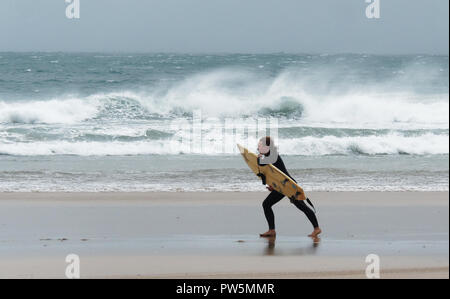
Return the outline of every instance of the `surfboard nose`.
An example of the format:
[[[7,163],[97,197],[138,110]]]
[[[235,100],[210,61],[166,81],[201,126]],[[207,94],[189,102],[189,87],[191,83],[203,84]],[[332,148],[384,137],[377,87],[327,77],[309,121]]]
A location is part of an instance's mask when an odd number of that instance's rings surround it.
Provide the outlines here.
[[[245,153],[245,149],[242,145],[238,144],[237,145],[237,146],[241,154]]]

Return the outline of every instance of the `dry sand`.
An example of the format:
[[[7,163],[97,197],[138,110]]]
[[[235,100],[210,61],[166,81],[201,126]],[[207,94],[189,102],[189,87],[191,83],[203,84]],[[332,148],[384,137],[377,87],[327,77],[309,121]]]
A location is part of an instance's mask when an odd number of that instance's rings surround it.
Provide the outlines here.
[[[381,278],[449,278],[449,192],[315,192],[308,194],[318,209],[317,215],[324,232],[318,243],[305,236],[313,230],[305,216],[285,199],[274,207],[278,235],[275,240],[260,239],[257,234],[268,229],[260,205],[267,193],[242,193],[238,192],[211,193],[0,193],[0,278],[65,278],[65,256],[75,252],[81,259],[81,278],[365,278],[366,260],[367,254],[377,254],[380,258]]]

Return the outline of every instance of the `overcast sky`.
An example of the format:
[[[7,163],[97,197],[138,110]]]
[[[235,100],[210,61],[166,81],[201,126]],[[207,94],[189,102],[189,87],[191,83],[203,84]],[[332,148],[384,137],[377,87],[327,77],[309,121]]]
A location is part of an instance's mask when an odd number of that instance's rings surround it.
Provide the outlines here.
[[[381,10],[381,19],[368,19],[365,14],[367,3],[363,0],[80,0],[80,20],[66,18],[65,10],[67,5],[64,0],[0,0],[0,51],[108,51],[147,52],[246,52],[340,53],[344,52],[388,54],[421,53],[449,54],[449,0],[380,0]]]

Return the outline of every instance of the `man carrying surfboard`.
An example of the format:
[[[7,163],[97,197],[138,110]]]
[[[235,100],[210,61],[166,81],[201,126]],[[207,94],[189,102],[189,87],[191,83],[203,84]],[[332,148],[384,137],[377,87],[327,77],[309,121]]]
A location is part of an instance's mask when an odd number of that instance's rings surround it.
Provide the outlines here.
[[[273,140],[271,137],[264,137],[259,140],[258,149],[259,154],[257,163],[261,166],[271,164],[277,168],[295,182],[296,182],[290,175],[287,170],[283,161],[278,153]],[[263,207],[265,216],[268,223],[269,229],[267,232],[260,234],[261,237],[272,237],[276,236],[274,214],[271,207],[286,196],[275,190],[270,185],[266,188],[271,192],[263,202]],[[307,236],[315,238],[322,232],[319,226],[315,213],[305,204],[304,200],[299,200],[291,198],[291,202],[300,210],[305,213],[314,228],[313,232]]]

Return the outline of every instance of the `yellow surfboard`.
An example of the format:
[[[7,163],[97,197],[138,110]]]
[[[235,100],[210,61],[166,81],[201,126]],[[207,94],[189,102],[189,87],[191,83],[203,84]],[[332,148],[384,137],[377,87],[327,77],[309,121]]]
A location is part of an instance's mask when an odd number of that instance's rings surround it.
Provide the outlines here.
[[[285,174],[276,167],[270,164],[262,166],[258,166],[258,156],[244,147],[237,143],[237,145],[245,161],[253,172],[257,175],[260,174],[264,175],[266,180],[266,184],[270,186],[275,190],[281,193],[291,199],[300,200],[305,200],[306,198],[305,194],[302,188],[295,182]]]

